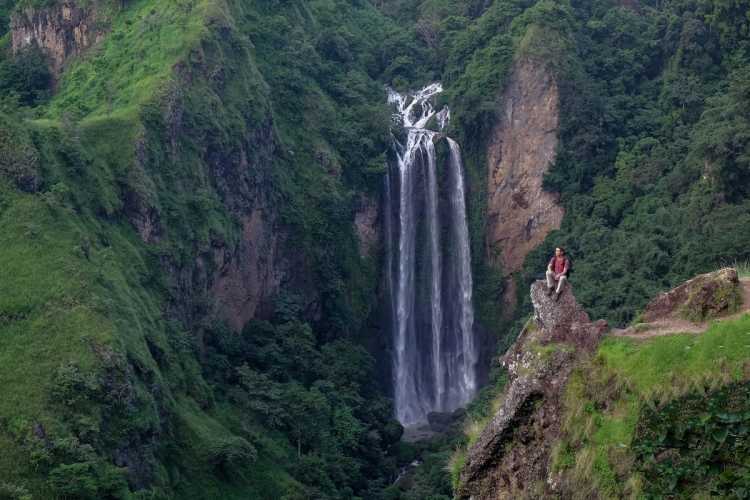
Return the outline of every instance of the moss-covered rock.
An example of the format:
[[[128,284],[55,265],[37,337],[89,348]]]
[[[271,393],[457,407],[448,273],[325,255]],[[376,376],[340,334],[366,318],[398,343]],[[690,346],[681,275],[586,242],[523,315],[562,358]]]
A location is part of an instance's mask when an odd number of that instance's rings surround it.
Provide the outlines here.
[[[646,306],[642,318],[646,322],[677,316],[695,322],[699,322],[736,311],[741,304],[742,298],[737,271],[733,268],[725,268],[714,272],[703,274],[685,282],[673,289],[659,295]]]

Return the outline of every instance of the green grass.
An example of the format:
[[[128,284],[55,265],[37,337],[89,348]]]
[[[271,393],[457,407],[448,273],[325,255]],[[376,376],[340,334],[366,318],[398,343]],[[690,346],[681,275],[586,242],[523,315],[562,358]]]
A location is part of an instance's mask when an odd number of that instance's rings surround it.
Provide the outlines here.
[[[750,279],[750,261],[736,261],[730,266],[736,269],[740,279]]]
[[[157,370],[145,344],[146,331],[159,342],[158,331],[160,304],[156,297],[137,285],[147,273],[145,263],[133,245],[132,236],[116,227],[104,232],[86,217],[80,217],[53,195],[41,196],[17,193],[4,186],[0,190],[4,204],[0,217],[0,261],[4,262],[0,285],[0,378],[5,382],[4,396],[0,401],[0,417],[6,424],[3,441],[14,443],[5,447],[0,462],[0,476],[15,477],[7,471],[15,471],[22,476],[29,474],[32,467],[22,446],[26,433],[35,423],[41,423],[51,438],[67,435],[67,425],[50,397],[57,386],[56,372],[61,366],[74,365],[84,374],[98,374],[106,363],[96,351],[121,352],[125,349],[146,369]],[[43,483],[37,477],[29,483],[33,491],[44,491]],[[109,246],[88,240],[92,234],[108,240]],[[143,416],[146,420],[154,416],[145,408]]]
[[[455,492],[460,487],[460,476],[466,462],[467,447],[458,447],[452,454],[447,466],[450,474],[452,487]]]
[[[707,331],[701,335],[681,334],[657,337],[643,341],[624,338],[606,338],[592,361],[573,373],[566,389],[563,440],[558,444],[553,466],[566,471],[577,494],[582,498],[596,494],[621,497],[636,497],[641,494],[643,479],[633,468],[632,446],[637,423],[644,407],[652,408],[690,393],[702,394],[730,383],[747,379],[750,356],[750,314],[737,319],[713,322]]]
[[[750,315],[745,315],[735,321],[715,321],[703,335],[672,335],[654,338],[644,343],[628,339],[606,339],[598,351],[598,361],[612,370],[632,390],[644,398],[671,398],[704,384],[724,384],[741,380],[745,375],[745,366],[750,357]]]
[[[176,63],[186,57],[207,32],[207,16],[216,10],[217,2],[193,0],[138,0],[114,17],[111,30],[100,44],[94,47],[86,56],[72,62],[60,82],[59,89],[49,105],[48,117],[59,118],[68,113],[75,119],[90,115],[110,114],[141,104],[167,88],[168,83],[172,78]]]

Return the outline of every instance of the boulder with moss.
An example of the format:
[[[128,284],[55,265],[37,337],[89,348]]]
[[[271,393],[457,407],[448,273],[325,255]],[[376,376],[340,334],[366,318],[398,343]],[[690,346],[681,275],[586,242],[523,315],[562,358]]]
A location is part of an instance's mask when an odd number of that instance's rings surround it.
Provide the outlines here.
[[[671,317],[678,317],[695,322],[703,321],[734,312],[738,309],[742,301],[740,285],[736,268],[724,268],[714,272],[699,275],[666,292],[660,294],[646,306],[642,318],[644,322],[648,322]]]

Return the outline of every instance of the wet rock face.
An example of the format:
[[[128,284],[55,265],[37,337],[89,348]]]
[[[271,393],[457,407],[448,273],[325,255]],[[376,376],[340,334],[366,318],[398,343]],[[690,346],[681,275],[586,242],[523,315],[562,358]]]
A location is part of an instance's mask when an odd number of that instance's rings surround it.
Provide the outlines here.
[[[497,499],[541,498],[555,495],[553,473],[549,468],[551,448],[560,436],[563,390],[570,374],[580,359],[595,349],[607,326],[603,320],[592,323],[573,295],[571,286],[566,287],[557,302],[546,294],[546,284],[541,280],[532,285],[531,292],[535,318],[527,324],[516,341],[501,359],[501,365],[507,369],[509,380],[501,407],[467,454],[466,464],[461,474],[457,498]]]
[[[557,83],[550,71],[540,62],[522,58],[515,66],[503,97],[503,110],[498,124],[493,132],[487,152],[488,171],[487,254],[490,261],[509,274],[520,270],[526,255],[543,241],[549,232],[560,227],[564,211],[558,204],[558,195],[542,190],[543,176],[555,160],[558,141],[559,115],[559,95]],[[509,280],[509,290],[505,295],[506,309],[512,308],[515,297],[513,282]]]
[[[32,45],[38,45],[50,59],[51,69],[55,77],[59,75],[67,59],[72,56],[80,54],[92,45],[103,38],[104,32],[96,17],[96,11],[91,5],[84,8],[71,1],[65,1],[46,8],[25,8],[14,14],[11,20],[11,45],[14,53]]]
[[[725,268],[715,272],[699,275],[671,290],[660,294],[646,306],[643,315],[643,321],[648,322],[670,317],[678,316],[696,322],[712,318],[722,314],[732,312],[741,302],[740,286],[737,271],[732,268]]]

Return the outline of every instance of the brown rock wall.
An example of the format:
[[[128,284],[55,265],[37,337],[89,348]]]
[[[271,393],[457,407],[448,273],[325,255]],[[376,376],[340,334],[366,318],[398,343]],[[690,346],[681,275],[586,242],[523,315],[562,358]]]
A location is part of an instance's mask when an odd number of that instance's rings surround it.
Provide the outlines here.
[[[104,32],[97,19],[96,11],[92,6],[86,7],[81,7],[69,0],[43,9],[26,8],[13,15],[11,22],[11,46],[14,53],[35,44],[40,47],[50,59],[51,68],[54,75],[58,77],[65,63],[69,57],[79,54],[103,38]]]
[[[213,257],[217,267],[211,288],[211,294],[216,298],[220,314],[236,332],[241,330],[246,323],[254,317],[265,301],[278,291],[282,276],[278,268],[279,236],[268,230],[268,216],[259,209],[242,218],[242,237],[237,248],[231,250],[224,247],[215,251]]]
[[[564,211],[558,204],[558,195],[542,190],[543,176],[555,160],[558,143],[559,113],[559,93],[556,79],[544,64],[525,57],[516,63],[502,99],[503,104],[502,115],[491,137],[487,152],[488,173],[487,254],[489,261],[509,274],[520,270],[527,254],[542,242],[550,231],[559,228]],[[506,314],[512,309],[516,297],[512,280],[509,280],[505,298]]]
[[[358,201],[354,222],[355,226],[355,230],[358,238],[359,250],[360,256],[364,258],[373,256],[377,249],[381,238],[381,232],[379,220],[379,208],[378,203],[375,199],[363,194]]]

